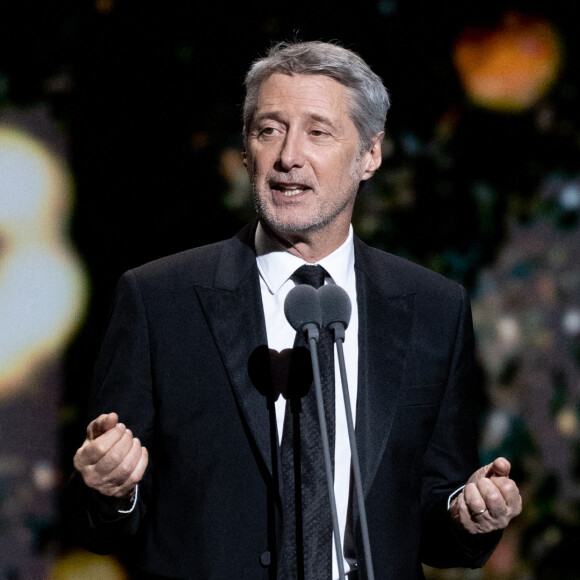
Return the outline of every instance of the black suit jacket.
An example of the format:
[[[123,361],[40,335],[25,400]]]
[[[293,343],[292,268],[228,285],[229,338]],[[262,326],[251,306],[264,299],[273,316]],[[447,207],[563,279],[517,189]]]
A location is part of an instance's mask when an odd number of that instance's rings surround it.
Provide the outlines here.
[[[68,502],[85,547],[101,553],[123,549],[132,555],[138,570],[168,578],[245,579],[275,578],[277,545],[282,527],[274,403],[269,386],[267,341],[251,227],[230,240],[180,253],[127,272],[120,281],[109,326],[97,364],[91,399],[90,418],[114,410],[150,450],[150,461],[134,513],[107,522],[97,515],[88,492],[79,480],[70,485]],[[452,530],[446,510],[447,497],[478,468],[470,406],[473,341],[469,302],[464,289],[434,273],[354,240],[359,317],[359,370],[356,432],[376,579],[421,579],[421,561],[437,567],[483,565],[499,536],[468,537]],[[365,569],[356,501],[353,516],[354,548],[361,571]]]

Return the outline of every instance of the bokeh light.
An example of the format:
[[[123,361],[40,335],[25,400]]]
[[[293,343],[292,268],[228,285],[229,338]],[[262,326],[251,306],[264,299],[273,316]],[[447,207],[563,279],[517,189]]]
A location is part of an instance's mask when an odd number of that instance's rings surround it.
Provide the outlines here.
[[[67,228],[72,202],[72,180],[65,165],[44,146],[24,132],[5,126],[0,126],[0,321],[0,398],[26,386],[26,377],[35,371],[42,362],[58,356],[82,321],[88,294],[88,284],[84,269],[67,238]]]
[[[511,12],[506,14],[500,25],[494,28],[480,27],[471,27],[465,30],[456,43],[454,49],[454,60],[460,79],[469,98],[474,104],[494,110],[506,112],[521,112],[530,108],[546,94],[556,79],[560,70],[562,55],[561,41],[555,27],[548,21]]]
[[[97,557],[93,554],[80,550],[75,550],[59,558],[53,567],[49,575],[47,580],[127,580],[127,574],[123,567],[115,558],[108,556]]]

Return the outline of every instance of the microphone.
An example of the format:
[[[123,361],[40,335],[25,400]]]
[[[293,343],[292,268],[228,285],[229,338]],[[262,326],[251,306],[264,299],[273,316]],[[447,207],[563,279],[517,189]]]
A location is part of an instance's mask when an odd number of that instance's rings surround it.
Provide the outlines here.
[[[349,323],[352,311],[352,307],[350,299],[346,291],[341,287],[335,284],[328,284],[320,287],[317,291],[320,304],[322,319],[322,325],[327,327],[333,332],[335,341],[341,339],[343,342],[345,338],[345,331]]]
[[[352,312],[352,304],[346,291],[340,286],[333,284],[329,284],[320,287],[317,291],[320,302],[322,324],[332,331],[337,350],[340,372],[351,453],[351,460],[356,496],[358,504],[364,555],[367,569],[367,580],[374,580],[374,573],[362,483],[360,464],[356,442],[353,417],[351,408],[343,346],[345,338],[345,331],[348,326]]]
[[[284,312],[288,321],[295,331],[303,333],[307,335],[307,341],[310,345],[310,339],[318,340],[319,336],[319,330],[322,324],[321,315],[321,308],[317,292],[315,288],[306,284],[300,284],[291,289],[286,298],[284,304]]]

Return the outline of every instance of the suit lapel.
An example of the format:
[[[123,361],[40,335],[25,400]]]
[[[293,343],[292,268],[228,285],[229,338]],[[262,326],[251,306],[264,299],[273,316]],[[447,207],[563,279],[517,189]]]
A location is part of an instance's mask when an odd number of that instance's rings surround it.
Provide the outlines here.
[[[274,406],[270,398],[270,385],[268,349],[258,274],[252,240],[254,229],[247,227],[236,237],[229,240],[219,258],[212,287],[196,286],[195,289],[230,381],[243,420],[268,470],[272,473],[273,449],[277,452],[277,445],[272,445],[272,432],[271,418]]]
[[[359,360],[356,429],[357,446],[360,458],[363,488],[366,496],[371,486],[387,444],[400,391],[413,312],[413,292],[405,293],[389,275],[388,261],[383,253],[378,253],[356,240],[355,247],[355,264],[357,279],[357,300],[359,311]]]
[[[218,261],[213,285],[194,287],[198,296],[217,347],[227,372],[244,422],[267,469],[272,473],[272,466],[276,467],[275,425],[273,403],[270,397],[269,362],[265,326],[258,274],[252,240],[254,228],[246,228],[236,237],[228,241]],[[359,360],[356,429],[357,444],[360,459],[364,493],[368,493],[386,447],[400,389],[413,312],[413,292],[403,291],[389,275],[388,261],[383,253],[378,253],[355,238],[355,264],[357,280],[357,298],[359,313]]]

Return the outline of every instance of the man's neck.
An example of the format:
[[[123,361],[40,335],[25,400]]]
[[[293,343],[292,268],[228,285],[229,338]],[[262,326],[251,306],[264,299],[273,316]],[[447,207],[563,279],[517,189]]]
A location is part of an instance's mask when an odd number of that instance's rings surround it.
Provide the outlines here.
[[[323,232],[316,232],[305,235],[295,234],[283,234],[275,232],[259,221],[256,233],[256,248],[259,255],[276,251],[286,251],[296,256],[309,263],[316,263],[332,253],[346,241],[349,231],[348,227],[341,234],[330,237]]]

